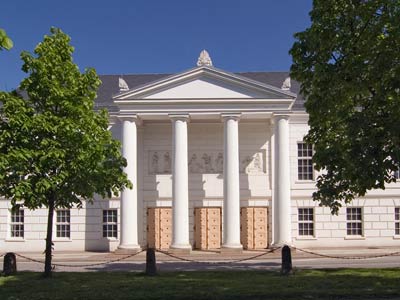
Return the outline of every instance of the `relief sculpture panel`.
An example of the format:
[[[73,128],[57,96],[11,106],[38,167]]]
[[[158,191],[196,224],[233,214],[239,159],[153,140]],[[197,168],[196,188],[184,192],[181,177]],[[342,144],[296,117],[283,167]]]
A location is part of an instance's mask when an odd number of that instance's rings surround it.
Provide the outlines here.
[[[223,151],[190,151],[188,157],[188,169],[190,174],[223,174]],[[265,173],[266,168],[265,165],[265,151],[251,152],[249,151],[245,153],[240,153],[239,162],[240,173],[250,174],[255,173]],[[149,174],[171,174],[171,164],[172,155],[171,151],[159,151],[148,151],[149,165]]]

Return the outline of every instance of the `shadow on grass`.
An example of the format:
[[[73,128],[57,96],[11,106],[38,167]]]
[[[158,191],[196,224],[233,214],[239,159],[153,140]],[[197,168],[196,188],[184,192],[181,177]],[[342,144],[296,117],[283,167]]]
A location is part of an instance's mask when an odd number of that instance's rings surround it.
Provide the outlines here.
[[[144,276],[142,272],[105,272],[69,273],[65,272],[55,273],[53,279],[43,279],[39,273],[22,272],[15,276],[5,277],[0,277],[0,299],[5,300],[10,299],[97,299],[226,299],[400,299],[400,269],[330,269],[328,270],[299,270],[290,276],[281,276],[278,271],[231,271],[161,272],[159,276],[153,277]]]
[[[203,263],[181,262],[158,262],[157,267],[159,271],[211,271],[216,270],[221,271],[244,270],[263,270],[280,268],[282,264],[271,262],[258,262],[250,264],[246,263],[236,263],[232,264],[220,263]],[[88,267],[87,270],[94,271],[131,271],[140,272],[145,270],[145,263],[113,263],[100,266],[92,267]]]

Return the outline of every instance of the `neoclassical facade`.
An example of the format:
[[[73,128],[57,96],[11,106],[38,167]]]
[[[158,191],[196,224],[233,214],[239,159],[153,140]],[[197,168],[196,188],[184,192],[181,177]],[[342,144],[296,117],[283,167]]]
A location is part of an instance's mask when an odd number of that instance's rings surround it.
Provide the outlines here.
[[[219,249],[230,252],[291,244],[299,247],[400,246],[400,186],[394,182],[385,191],[377,190],[340,209],[338,216],[332,216],[328,208],[320,207],[311,198],[317,174],[311,166],[312,147],[302,141],[308,129],[304,100],[299,94],[299,85],[288,78],[288,72],[263,72],[231,73],[214,67],[207,52],[203,50],[195,68],[176,74],[155,74],[115,76],[104,74],[96,103],[96,108],[107,108],[110,112],[110,128],[115,138],[121,140],[123,154],[128,163],[125,170],[134,187],[124,190],[119,197],[108,199],[96,199],[93,205],[84,203],[83,208],[56,211],[54,232],[55,250],[135,251],[148,246],[179,252],[189,252],[193,249]],[[46,226],[46,210],[30,211],[26,209],[11,214],[9,200],[0,200],[0,249],[7,251],[43,251]]]

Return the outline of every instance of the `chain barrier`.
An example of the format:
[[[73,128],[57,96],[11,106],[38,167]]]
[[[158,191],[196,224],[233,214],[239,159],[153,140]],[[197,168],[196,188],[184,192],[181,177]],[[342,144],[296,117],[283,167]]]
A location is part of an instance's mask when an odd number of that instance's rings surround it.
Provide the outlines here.
[[[366,256],[337,256],[319,253],[308,250],[303,249],[292,246],[290,248],[293,250],[297,250],[301,252],[309,254],[326,258],[338,259],[355,260],[369,259],[386,257],[391,256],[396,256],[400,255],[400,251],[390,253],[374,255]]]
[[[237,263],[256,259],[275,252],[283,248],[281,247],[271,249],[260,254],[234,260],[224,261],[204,261],[181,257],[165,251],[157,249],[155,251],[177,260],[201,264],[216,265],[225,265]],[[320,253],[292,246],[290,246],[291,249],[305,253],[325,258],[337,259],[352,260],[357,260],[379,258],[391,256],[400,256],[400,251],[389,253],[375,255],[363,256],[338,256]],[[59,263],[52,263],[53,268],[58,267],[68,267],[75,268],[90,267],[109,264],[119,262],[135,256],[140,254],[146,251],[147,249],[140,250],[141,251],[115,259],[107,261],[89,264],[76,264],[72,265]],[[15,255],[19,257],[35,263],[45,264],[44,261],[32,258],[26,256],[21,254],[15,253]],[[0,258],[5,256],[5,254],[0,254]]]
[[[147,250],[145,249],[142,250],[136,253],[119,258],[103,262],[96,263],[90,264],[75,264],[73,265],[56,263],[52,263],[53,268],[58,267],[73,267],[71,268],[78,267],[90,267],[95,266],[104,265],[121,261],[135,256]],[[15,254],[15,255],[21,258],[23,258],[30,261],[42,264],[45,264],[45,262],[40,260],[35,259],[16,253]]]
[[[227,261],[203,261],[185,258],[172,254],[168,252],[157,249],[155,249],[155,251],[163,254],[172,258],[183,261],[196,263],[201,264],[217,265],[226,264],[232,264],[245,261],[251,260],[274,252],[277,250],[281,249],[281,247],[279,248],[275,248],[260,254],[255,255],[250,257]]]

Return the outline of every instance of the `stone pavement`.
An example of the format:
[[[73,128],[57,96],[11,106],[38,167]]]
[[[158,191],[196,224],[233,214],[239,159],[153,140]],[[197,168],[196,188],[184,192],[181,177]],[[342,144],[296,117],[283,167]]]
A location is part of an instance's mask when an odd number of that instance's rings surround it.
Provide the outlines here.
[[[183,271],[206,270],[256,270],[281,269],[281,250],[279,249],[272,253],[267,253],[270,249],[256,251],[244,251],[240,254],[222,254],[218,251],[199,251],[195,250],[189,255],[175,255],[181,259],[160,252],[156,252],[157,266],[160,271]],[[298,268],[328,268],[359,267],[363,268],[392,267],[400,268],[400,248],[373,248],[335,248],[303,249],[308,252],[312,252],[329,257],[323,257],[297,250],[292,249],[293,267]],[[134,256],[104,252],[62,252],[54,251],[53,262],[56,266],[54,271],[75,271],[79,272],[102,271],[137,271],[142,272],[145,268],[146,252],[144,251]],[[29,259],[44,262],[44,254],[36,252],[21,252],[17,259],[18,270],[37,271],[43,271],[43,263],[35,262]],[[372,257],[367,259],[360,258]]]

